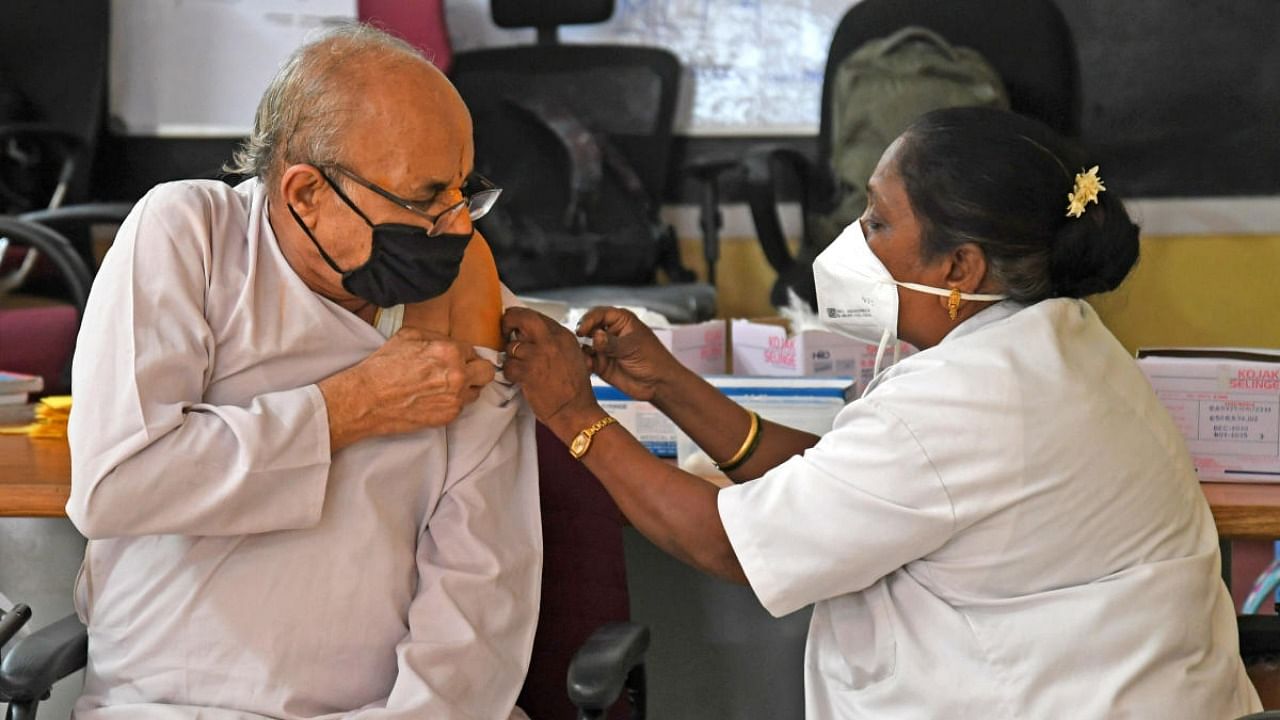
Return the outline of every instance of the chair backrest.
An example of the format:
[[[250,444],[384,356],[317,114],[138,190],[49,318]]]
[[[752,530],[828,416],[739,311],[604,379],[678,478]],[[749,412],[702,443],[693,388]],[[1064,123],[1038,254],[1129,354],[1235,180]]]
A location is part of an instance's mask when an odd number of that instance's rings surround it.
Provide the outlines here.
[[[630,611],[622,537],[623,517],[603,487],[546,427],[537,425],[537,439],[544,550],[542,594],[539,619],[528,676],[518,704],[531,718],[574,718],[577,714],[566,693],[567,670],[574,653],[600,625],[629,619]]]
[[[824,168],[830,160],[832,82],[841,60],[868,40],[892,34],[906,25],[919,25],[935,31],[952,44],[975,49],[992,64],[1004,80],[1012,110],[1038,119],[1067,136],[1078,136],[1080,107],[1079,71],[1074,41],[1061,11],[1052,0],[877,0],[863,0],[846,12],[833,35],[824,76],[818,144],[818,163]]]
[[[496,25],[505,28],[536,28],[539,32],[539,42],[545,44],[554,43],[557,28],[562,25],[599,23],[611,18],[615,6],[614,0],[564,0],[533,2],[526,0],[491,0],[491,13]]]
[[[478,166],[492,156],[492,166],[501,167],[501,156],[496,154],[507,144],[519,144],[522,138],[505,138],[492,132],[494,118],[512,112],[508,99],[541,98],[570,110],[592,130],[604,136],[625,156],[654,202],[660,199],[667,176],[681,67],[678,58],[663,48],[577,44],[513,46],[470,51],[455,55],[452,79],[474,117]],[[519,178],[503,178],[508,187]],[[532,187],[539,179],[531,178]]]
[[[520,293],[551,287],[603,284],[632,285],[652,283],[664,261],[679,255],[657,220],[657,208],[667,181],[681,62],[666,49],[628,45],[560,44],[554,40],[558,24],[596,22],[609,18],[613,0],[585,0],[535,3],[497,0],[491,5],[495,23],[504,27],[535,27],[539,32],[540,43],[480,49],[455,54],[451,78],[473,115],[477,168],[503,186],[507,193],[500,209],[481,222],[507,284]]]

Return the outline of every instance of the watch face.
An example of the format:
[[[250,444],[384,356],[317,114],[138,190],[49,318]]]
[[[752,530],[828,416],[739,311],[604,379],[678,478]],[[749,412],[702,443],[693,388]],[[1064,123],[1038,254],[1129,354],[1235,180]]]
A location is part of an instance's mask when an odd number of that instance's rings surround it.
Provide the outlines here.
[[[590,442],[590,437],[584,433],[579,433],[572,441],[569,448],[571,453],[575,458],[579,458],[585,453],[589,446]]]

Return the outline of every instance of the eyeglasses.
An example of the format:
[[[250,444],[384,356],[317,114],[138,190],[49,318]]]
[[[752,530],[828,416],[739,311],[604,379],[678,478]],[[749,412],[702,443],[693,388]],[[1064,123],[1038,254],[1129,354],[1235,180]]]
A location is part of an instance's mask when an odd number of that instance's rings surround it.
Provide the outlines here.
[[[424,203],[408,200],[400,197],[338,164],[328,165],[356,183],[401,207],[414,213],[430,223],[426,235],[433,237],[440,235],[457,220],[464,209],[472,222],[479,220],[489,212],[501,194],[503,190],[481,175],[473,172],[464,182],[460,189],[463,199],[433,216],[421,208]],[[343,194],[335,183],[333,186],[338,193]]]

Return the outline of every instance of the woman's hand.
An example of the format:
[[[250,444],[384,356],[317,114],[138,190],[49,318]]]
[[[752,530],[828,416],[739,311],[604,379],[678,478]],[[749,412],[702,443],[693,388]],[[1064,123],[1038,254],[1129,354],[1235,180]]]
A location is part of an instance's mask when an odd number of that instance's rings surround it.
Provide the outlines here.
[[[675,376],[683,366],[661,343],[650,328],[629,311],[613,307],[597,307],[587,312],[578,324],[577,335],[592,339],[592,370],[607,382],[636,400],[652,401],[663,381]]]
[[[502,322],[503,335],[510,339],[505,348],[507,358],[503,370],[507,380],[522,383],[525,396],[536,416],[554,430],[559,423],[576,431],[604,415],[596,401],[590,382],[591,364],[584,349],[571,332],[549,317],[530,309],[514,307],[506,310]]]

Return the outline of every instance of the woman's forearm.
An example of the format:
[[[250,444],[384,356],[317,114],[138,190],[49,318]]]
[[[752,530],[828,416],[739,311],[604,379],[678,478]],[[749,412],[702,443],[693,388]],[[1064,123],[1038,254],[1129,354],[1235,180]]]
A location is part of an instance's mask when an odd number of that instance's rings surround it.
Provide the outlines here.
[[[656,457],[620,426],[615,424],[604,428],[594,435],[588,452],[581,460],[603,485],[633,526],[662,550],[700,570],[735,583],[746,584],[746,577],[729,541],[718,511],[717,496],[720,488],[707,481],[680,470],[671,463]],[[604,416],[604,410],[594,409],[551,417],[547,425],[567,446],[580,431]],[[542,482],[554,482],[554,478],[544,478]]]
[[[704,379],[681,365],[656,391],[653,401],[654,406],[668,416],[716,462],[726,462],[740,450],[750,431],[751,421],[749,413]],[[758,446],[748,460],[727,474],[737,483],[761,476],[770,469],[816,444],[819,437],[802,431],[762,420]]]

